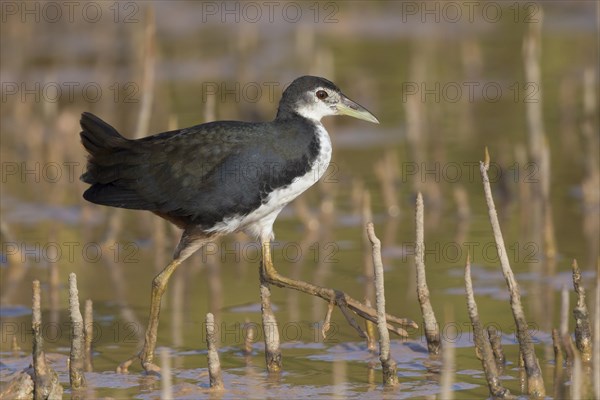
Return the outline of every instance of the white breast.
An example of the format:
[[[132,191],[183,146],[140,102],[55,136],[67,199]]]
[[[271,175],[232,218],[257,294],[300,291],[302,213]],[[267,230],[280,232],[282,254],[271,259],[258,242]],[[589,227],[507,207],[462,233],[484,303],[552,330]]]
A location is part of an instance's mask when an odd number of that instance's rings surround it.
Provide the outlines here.
[[[273,240],[272,226],[281,209],[313,185],[321,178],[328,167],[331,159],[332,149],[330,137],[322,124],[318,121],[317,126],[320,145],[320,151],[311,169],[305,175],[295,178],[289,185],[276,189],[270,193],[265,202],[256,210],[245,216],[238,215],[227,218],[210,229],[210,232],[229,233],[237,231],[243,231],[251,236],[259,238],[262,240]]]

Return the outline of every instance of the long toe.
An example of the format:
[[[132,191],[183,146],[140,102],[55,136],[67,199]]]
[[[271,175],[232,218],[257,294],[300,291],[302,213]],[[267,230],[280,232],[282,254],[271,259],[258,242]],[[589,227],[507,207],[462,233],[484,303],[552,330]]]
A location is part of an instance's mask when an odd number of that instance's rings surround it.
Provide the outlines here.
[[[159,366],[153,363],[148,362],[146,363],[141,364],[148,375],[155,375],[160,376],[160,374],[161,370]]]
[[[139,359],[139,355],[136,355],[123,362],[117,367],[116,372],[118,373],[122,373],[124,374],[129,372],[128,369],[135,360]]]

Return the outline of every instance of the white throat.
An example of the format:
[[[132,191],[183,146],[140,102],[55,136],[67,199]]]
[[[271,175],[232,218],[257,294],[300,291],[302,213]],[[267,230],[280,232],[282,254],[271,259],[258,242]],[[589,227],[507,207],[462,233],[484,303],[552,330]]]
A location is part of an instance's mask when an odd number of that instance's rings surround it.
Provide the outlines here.
[[[319,101],[315,101],[309,105],[304,105],[302,108],[296,109],[296,112],[303,117],[316,122],[320,122],[322,118],[326,116],[334,115],[337,113],[323,102]]]

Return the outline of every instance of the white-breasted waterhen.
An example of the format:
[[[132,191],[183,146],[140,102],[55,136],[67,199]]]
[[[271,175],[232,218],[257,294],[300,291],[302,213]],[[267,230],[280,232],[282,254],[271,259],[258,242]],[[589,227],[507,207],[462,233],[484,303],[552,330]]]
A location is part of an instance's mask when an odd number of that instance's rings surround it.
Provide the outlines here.
[[[294,287],[294,281],[279,275],[272,265],[269,243],[274,237],[272,224],[285,206],[318,181],[328,167],[332,150],[329,135],[320,121],[325,116],[342,114],[375,123],[379,122],[370,112],[344,95],[336,85],[321,77],[304,76],[295,80],[284,90],[275,119],[269,122],[216,121],[133,140],[123,137],[111,126],[92,114],[83,112],[81,120],[81,141],[89,154],[87,170],[80,179],[91,185],[82,196],[93,203],[115,207],[150,211],[184,229],[172,260],[152,282],[151,308],[144,346],[139,356],[145,371],[159,371],[153,360],[156,343],[161,299],[170,276],[180,263],[208,242],[221,235],[241,231],[259,239],[263,245],[262,272],[269,282],[279,286]]]

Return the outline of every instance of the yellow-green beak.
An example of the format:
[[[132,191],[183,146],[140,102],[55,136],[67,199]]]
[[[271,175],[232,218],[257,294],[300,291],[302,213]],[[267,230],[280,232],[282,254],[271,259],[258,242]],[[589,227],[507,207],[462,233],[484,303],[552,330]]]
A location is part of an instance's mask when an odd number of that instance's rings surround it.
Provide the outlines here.
[[[365,108],[341,94],[340,102],[335,106],[340,114],[347,115],[359,119],[367,121],[374,123],[379,124],[379,122],[377,118]]]

